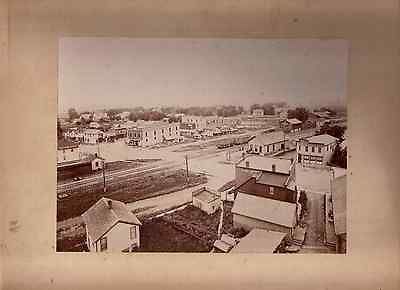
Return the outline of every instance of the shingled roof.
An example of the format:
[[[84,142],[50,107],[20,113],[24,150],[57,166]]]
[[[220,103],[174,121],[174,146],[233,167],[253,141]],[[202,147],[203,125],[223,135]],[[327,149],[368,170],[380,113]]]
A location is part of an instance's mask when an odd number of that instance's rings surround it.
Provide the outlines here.
[[[138,219],[128,208],[122,201],[112,200],[104,197],[100,199],[82,215],[82,217],[87,227],[88,233],[92,240],[92,242],[96,242],[98,240],[119,222],[124,223],[135,225],[141,225],[141,223]]]

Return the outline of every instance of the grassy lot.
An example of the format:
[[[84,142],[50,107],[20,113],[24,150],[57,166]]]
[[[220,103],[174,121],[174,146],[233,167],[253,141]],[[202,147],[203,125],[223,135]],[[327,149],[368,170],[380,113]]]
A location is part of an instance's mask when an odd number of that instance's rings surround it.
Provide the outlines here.
[[[190,174],[189,183],[186,183],[186,174],[185,170],[181,169],[167,173],[163,172],[150,173],[109,185],[105,194],[101,183],[86,189],[78,189],[73,192],[71,196],[57,201],[57,221],[60,221],[81,215],[85,211],[99,199],[103,196],[122,201],[126,203],[133,202],[142,199],[173,192],[207,182],[207,177],[201,174]]]
[[[201,241],[188,234],[177,229],[170,223],[161,218],[156,218],[146,222],[145,222],[141,228],[141,246],[138,252],[209,252],[210,248]]]
[[[141,247],[140,252],[209,252],[212,248],[214,242],[217,238],[217,234],[220,215],[220,210],[210,215],[190,205],[185,208],[162,217],[153,219],[145,222],[142,228],[141,239]],[[227,224],[226,229],[232,230],[232,218],[230,212],[231,205],[227,206],[225,215]]]

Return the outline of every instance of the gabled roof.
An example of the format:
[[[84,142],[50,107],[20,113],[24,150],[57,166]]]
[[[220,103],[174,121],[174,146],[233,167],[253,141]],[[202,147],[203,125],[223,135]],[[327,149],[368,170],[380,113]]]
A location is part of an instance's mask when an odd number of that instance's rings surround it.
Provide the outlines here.
[[[327,134],[321,134],[323,135],[318,135],[307,138],[304,139],[308,141],[308,142],[313,143],[327,145],[338,141],[339,139]]]
[[[75,148],[79,147],[79,144],[73,142],[69,140],[62,138],[64,139],[58,139],[57,142],[57,149],[59,150],[71,148]]]
[[[296,216],[296,204],[274,200],[272,199],[255,196],[246,194],[239,192],[237,196],[232,209],[232,213],[241,215],[252,218],[271,223],[291,228],[295,226]]]
[[[347,193],[346,184],[346,175],[339,177],[334,179],[332,185],[332,200],[334,220],[334,224],[335,232],[337,235],[346,233],[346,191]]]
[[[251,232],[241,239],[237,246],[232,249],[230,253],[273,253],[278,247],[281,243],[284,238],[287,234],[279,232],[263,230],[264,229],[258,229],[254,228]]]
[[[247,168],[255,170],[272,172],[272,165],[275,165],[275,172],[278,173],[289,174],[292,162],[291,160],[287,159],[272,157],[260,156],[256,156],[252,155],[247,157],[238,163],[236,166],[242,168]],[[246,162],[248,162],[248,167],[246,166]]]
[[[104,197],[100,199],[82,215],[82,217],[87,227],[88,232],[93,242],[97,241],[113,227],[119,222],[124,223],[135,225],[141,225],[141,223],[138,219],[128,208],[122,201],[112,200]],[[111,202],[111,210],[109,207],[108,202]]]
[[[288,175],[284,174],[280,174],[269,172],[262,172],[258,177],[256,180],[257,183],[265,185],[270,185],[274,186],[285,187],[288,179],[289,178]]]
[[[258,135],[250,141],[248,142],[251,143],[255,143],[265,145],[272,144],[280,142],[282,142],[286,139],[285,136],[284,132],[280,131],[276,132],[273,132],[265,134],[266,133],[262,133]]]
[[[295,191],[285,188],[281,185],[267,184],[259,183],[256,177],[252,177],[246,182],[237,188],[238,192],[244,193],[250,195],[258,196],[263,198],[267,198],[276,200],[291,203],[296,203],[297,195]],[[270,193],[270,186],[274,186],[274,193]],[[285,182],[288,177],[289,176],[285,176]]]

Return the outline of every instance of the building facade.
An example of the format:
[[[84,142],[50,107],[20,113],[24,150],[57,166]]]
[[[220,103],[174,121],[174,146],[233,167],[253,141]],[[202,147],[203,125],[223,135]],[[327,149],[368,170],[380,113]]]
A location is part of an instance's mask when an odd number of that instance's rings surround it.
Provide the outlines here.
[[[102,142],[104,135],[105,134],[101,131],[97,129],[85,129],[83,133],[83,142],[87,144],[96,144]]]
[[[308,138],[303,138],[298,141],[296,146],[297,154],[297,162],[305,166],[325,166],[330,160],[333,154],[338,143],[338,139],[332,136],[325,134],[319,135]]]
[[[249,153],[264,155],[268,155],[282,151],[284,151],[289,148],[288,140],[285,136],[284,132],[272,132],[267,134],[263,133],[256,136],[251,140],[250,140],[246,146],[246,151]]]
[[[133,213],[128,208],[125,204],[119,201],[109,199],[104,197],[99,200],[82,215],[85,225],[86,235],[87,239],[86,241],[89,251],[94,252],[130,252],[140,247],[140,229],[141,223]]]
[[[179,123],[157,122],[135,122],[137,123],[127,129],[127,138],[128,144],[142,147],[155,145],[160,144],[167,141],[173,141],[175,140],[180,141],[181,137],[180,131],[180,127]]]

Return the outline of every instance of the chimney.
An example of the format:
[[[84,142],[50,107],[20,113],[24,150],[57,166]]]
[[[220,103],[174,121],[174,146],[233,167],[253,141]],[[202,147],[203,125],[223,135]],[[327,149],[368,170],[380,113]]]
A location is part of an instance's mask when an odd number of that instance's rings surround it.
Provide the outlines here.
[[[108,209],[112,209],[112,200],[109,200],[107,201]]]

